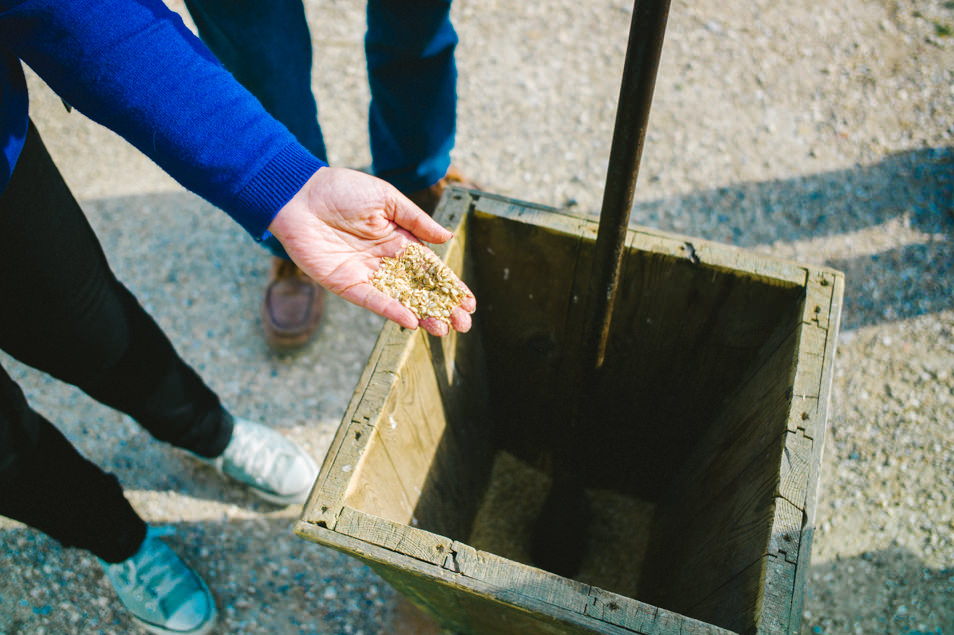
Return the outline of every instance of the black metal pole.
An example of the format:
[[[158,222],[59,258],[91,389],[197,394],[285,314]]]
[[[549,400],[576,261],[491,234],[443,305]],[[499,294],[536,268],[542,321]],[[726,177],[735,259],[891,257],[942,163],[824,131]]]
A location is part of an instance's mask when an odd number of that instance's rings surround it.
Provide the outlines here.
[[[590,302],[592,321],[586,331],[588,343],[584,360],[588,369],[597,369],[602,365],[619,278],[621,263],[648,121],[670,4],[670,0],[635,0],[625,61],[595,249],[593,270],[594,292]]]
[[[636,0],[632,17],[592,269],[590,291],[582,304],[584,329],[580,348],[565,347],[563,364],[565,387],[563,398],[569,400],[563,438],[554,455],[553,481],[535,526],[531,557],[538,566],[568,578],[577,575],[588,535],[589,503],[585,492],[586,466],[591,458],[588,451],[592,438],[584,417],[596,412],[593,402],[605,353],[639,167],[670,4],[670,0]],[[574,360],[568,354],[579,350],[580,357]]]

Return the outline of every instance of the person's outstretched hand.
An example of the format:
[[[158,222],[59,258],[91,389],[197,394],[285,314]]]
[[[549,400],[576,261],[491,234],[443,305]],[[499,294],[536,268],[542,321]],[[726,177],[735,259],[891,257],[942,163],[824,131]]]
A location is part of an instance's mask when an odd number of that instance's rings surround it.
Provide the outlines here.
[[[433,335],[442,336],[449,332],[446,323],[436,318],[418,319],[408,308],[370,284],[370,277],[381,265],[383,257],[396,257],[407,244],[414,242],[444,243],[452,237],[451,233],[435,221],[387,182],[358,171],[341,168],[323,167],[317,171],[305,185],[279,212],[269,227],[270,232],[280,241],[289,256],[302,270],[325,288],[347,300],[412,329],[420,326]],[[465,332],[471,328],[471,314],[477,306],[473,294],[461,283],[467,294],[450,316],[450,324],[456,331]]]

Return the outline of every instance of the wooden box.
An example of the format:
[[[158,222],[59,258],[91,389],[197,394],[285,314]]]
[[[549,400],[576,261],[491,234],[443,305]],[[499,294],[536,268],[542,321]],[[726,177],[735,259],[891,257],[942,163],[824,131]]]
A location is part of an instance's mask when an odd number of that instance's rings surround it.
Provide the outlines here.
[[[585,487],[591,502],[583,567],[573,580],[534,567],[528,556],[530,527],[548,490],[556,429],[562,424],[556,391],[559,356],[581,337],[566,319],[586,288],[597,223],[543,207],[476,192],[448,190],[436,216],[456,237],[436,250],[469,284],[479,299],[472,332],[439,339],[388,323],[383,329],[295,530],[300,536],[359,558],[451,632],[491,634],[578,633],[797,633],[811,545],[818,478],[844,279],[837,271],[788,262],[718,244],[640,228],[630,229],[602,380],[587,420]]]

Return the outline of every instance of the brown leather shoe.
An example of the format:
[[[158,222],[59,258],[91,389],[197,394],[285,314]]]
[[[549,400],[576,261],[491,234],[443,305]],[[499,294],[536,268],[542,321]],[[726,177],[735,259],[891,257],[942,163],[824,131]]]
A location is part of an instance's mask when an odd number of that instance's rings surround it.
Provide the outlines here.
[[[272,257],[269,280],[266,286],[261,307],[261,314],[266,341],[273,350],[284,352],[303,346],[316,331],[324,310],[325,290],[310,278],[292,262],[278,257]]]
[[[455,167],[451,166],[444,177],[429,187],[408,194],[408,197],[423,210],[430,215],[434,213],[444,190],[447,185],[455,185],[469,189],[481,190],[482,188],[462,175]]]

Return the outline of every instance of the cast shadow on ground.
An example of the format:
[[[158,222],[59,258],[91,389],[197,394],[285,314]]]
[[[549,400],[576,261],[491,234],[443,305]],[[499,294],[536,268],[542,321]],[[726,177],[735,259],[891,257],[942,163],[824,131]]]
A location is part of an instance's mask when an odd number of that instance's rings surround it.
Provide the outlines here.
[[[378,634],[390,618],[396,593],[359,561],[303,540],[294,535],[289,519],[257,518],[253,519],[169,524],[176,532],[165,540],[208,582],[218,605],[219,621],[214,633],[337,635],[343,633]],[[24,635],[34,633],[99,633],[120,634],[140,632],[126,611],[121,607],[94,557],[78,549],[65,549],[47,536],[26,527],[0,529],[0,630],[5,635]]]
[[[842,329],[850,329],[952,309],[954,302],[954,147],[943,147],[898,153],[876,164],[794,178],[732,185],[675,197],[636,203],[632,216],[633,223],[750,248],[786,243],[797,243],[859,233],[903,217],[911,229],[930,237],[919,243],[853,258],[827,254],[822,263],[846,273],[845,298]],[[855,240],[865,241],[863,234]]]
[[[809,571],[804,607],[806,614],[802,624],[802,634],[807,635],[833,635],[839,633],[857,632],[856,621],[862,624],[880,623],[879,632],[903,635],[950,635],[954,619],[954,563],[938,569],[927,565],[906,548],[895,546],[885,549],[862,553],[858,556],[823,562],[813,562]]]
[[[954,220],[954,146],[895,153],[876,164],[769,181],[735,183],[728,186],[645,202],[636,202],[631,219],[636,223],[735,244],[747,248],[779,242],[792,242],[860,231],[886,222],[902,214],[909,214],[915,227],[929,233],[940,232],[951,233]],[[715,220],[715,235],[700,235],[700,228],[713,226]]]

